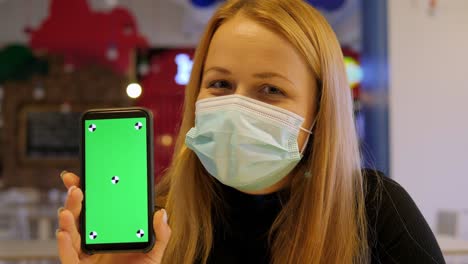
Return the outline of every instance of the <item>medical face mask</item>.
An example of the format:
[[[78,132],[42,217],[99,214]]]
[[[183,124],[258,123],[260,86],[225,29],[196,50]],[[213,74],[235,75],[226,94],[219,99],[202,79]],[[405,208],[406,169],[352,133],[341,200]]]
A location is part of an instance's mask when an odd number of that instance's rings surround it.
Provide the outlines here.
[[[199,100],[196,104],[196,114],[195,126],[187,133],[185,142],[188,148],[192,149],[196,154],[208,173],[224,184],[240,190],[253,191],[265,189],[281,180],[292,171],[302,157],[301,153],[307,144],[307,140],[300,153],[297,142],[300,129],[310,134],[311,132],[301,127],[304,118],[294,113],[278,107],[240,95],[228,95],[212,98]]]

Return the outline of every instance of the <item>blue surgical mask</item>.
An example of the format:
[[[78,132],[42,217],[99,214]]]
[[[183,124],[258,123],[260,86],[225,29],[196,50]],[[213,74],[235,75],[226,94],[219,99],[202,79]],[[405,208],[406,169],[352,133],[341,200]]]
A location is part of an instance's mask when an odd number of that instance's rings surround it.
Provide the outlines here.
[[[311,135],[310,131],[301,127],[304,118],[296,114],[281,108],[247,97],[239,95],[228,95],[212,98],[199,100],[196,104],[196,114],[195,126],[187,133],[185,142],[188,148],[192,149],[196,154],[208,173],[224,184],[240,190],[249,191],[258,191],[269,187],[282,179],[289,174],[301,159],[302,155],[298,147],[298,136],[301,129]]]

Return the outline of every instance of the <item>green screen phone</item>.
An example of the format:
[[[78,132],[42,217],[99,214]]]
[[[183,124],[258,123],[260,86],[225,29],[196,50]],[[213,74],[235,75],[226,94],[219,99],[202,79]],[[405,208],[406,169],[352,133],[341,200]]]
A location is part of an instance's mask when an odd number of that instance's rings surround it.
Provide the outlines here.
[[[152,223],[154,203],[153,178],[153,128],[151,111],[141,108],[120,108],[115,109],[104,109],[90,110],[83,114],[81,122],[81,153],[82,163],[81,184],[84,195],[81,217],[81,244],[83,251],[89,254],[104,252],[127,251],[148,251],[153,247],[154,239]]]

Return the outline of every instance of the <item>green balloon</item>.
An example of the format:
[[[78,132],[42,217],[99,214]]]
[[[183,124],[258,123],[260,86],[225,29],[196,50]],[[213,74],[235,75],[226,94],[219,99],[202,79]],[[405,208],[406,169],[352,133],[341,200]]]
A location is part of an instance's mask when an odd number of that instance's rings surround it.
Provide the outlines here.
[[[37,74],[45,75],[48,71],[48,65],[47,61],[41,60],[35,57],[31,49],[30,50],[27,46],[14,44],[6,47],[2,50],[0,50],[0,83],[4,83],[6,81],[17,81],[28,80],[32,75]]]

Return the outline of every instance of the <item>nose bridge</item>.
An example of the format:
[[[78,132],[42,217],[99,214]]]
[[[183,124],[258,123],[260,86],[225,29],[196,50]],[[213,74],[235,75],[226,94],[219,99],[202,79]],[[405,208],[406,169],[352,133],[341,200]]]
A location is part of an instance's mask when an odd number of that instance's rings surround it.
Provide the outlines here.
[[[249,92],[249,88],[248,85],[244,82],[242,82],[237,85],[235,90],[233,94],[240,95],[248,97],[252,97],[251,96]]]

